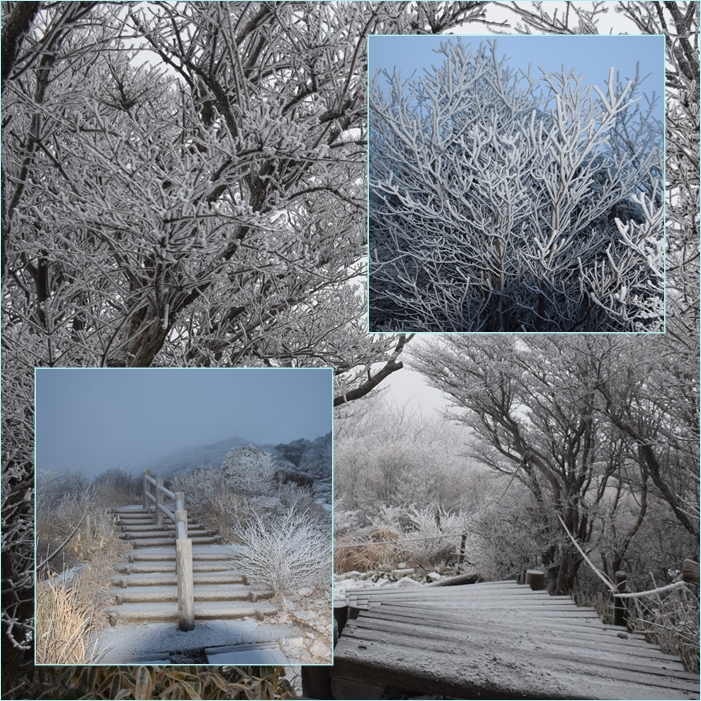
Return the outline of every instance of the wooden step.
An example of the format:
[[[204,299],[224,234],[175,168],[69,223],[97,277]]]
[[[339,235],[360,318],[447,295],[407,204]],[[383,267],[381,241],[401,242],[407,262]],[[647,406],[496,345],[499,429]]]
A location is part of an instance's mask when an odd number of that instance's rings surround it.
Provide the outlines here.
[[[273,597],[274,593],[271,589],[263,588],[252,588],[246,585],[238,585],[225,584],[221,585],[202,585],[194,587],[194,601],[241,601],[246,600],[255,602],[261,599],[268,599]],[[118,605],[129,603],[148,602],[177,602],[178,598],[177,586],[172,585],[165,587],[132,587],[125,589],[112,589],[108,593],[116,598]]]
[[[175,558],[171,561],[141,562],[119,564],[114,567],[118,572],[126,574],[139,573],[170,573],[176,571],[176,567]],[[226,560],[218,561],[209,561],[195,560],[193,557],[193,570],[196,572],[215,572],[219,571],[229,573],[230,569]]]
[[[121,525],[120,527],[123,532],[135,533],[142,532],[154,531],[175,532],[174,524],[163,524],[162,526],[158,526],[154,523],[149,524],[127,525]],[[195,523],[188,523],[188,532],[193,532],[207,530],[205,527]]]
[[[167,585],[177,585],[177,577],[175,573],[136,573],[138,574],[124,575],[115,577],[110,580],[112,585],[123,588],[132,587]],[[193,582],[195,585],[202,584],[248,584],[246,576],[242,574],[234,572],[225,573],[219,572],[212,573],[202,572],[194,572],[193,577]]]
[[[171,549],[165,549],[161,551],[152,553],[140,551],[133,551],[128,554],[129,562],[151,561],[171,561],[175,562],[175,552]],[[228,562],[228,558],[224,553],[206,552],[199,552],[193,549],[193,560]]]
[[[143,547],[166,546],[174,546],[175,540],[174,538],[153,538],[129,540],[135,548]],[[221,540],[221,536],[207,536],[205,537],[195,537],[191,538],[193,544],[218,544]]]
[[[265,615],[273,615],[279,611],[278,606],[263,602],[230,602],[226,603],[214,602],[196,602],[194,608],[195,621],[217,619],[228,620],[246,617],[253,617],[262,621]],[[105,608],[105,612],[113,623],[120,622],[139,622],[162,621],[176,622],[178,618],[178,608],[177,603],[149,603],[126,603],[120,606],[116,605]]]
[[[129,531],[120,535],[123,540],[137,540],[153,538],[164,538],[175,539],[176,535],[175,531],[165,530],[152,530],[146,531],[133,532]],[[217,535],[215,531],[205,529],[192,531],[188,528],[188,538],[192,539],[195,538],[214,537]]]

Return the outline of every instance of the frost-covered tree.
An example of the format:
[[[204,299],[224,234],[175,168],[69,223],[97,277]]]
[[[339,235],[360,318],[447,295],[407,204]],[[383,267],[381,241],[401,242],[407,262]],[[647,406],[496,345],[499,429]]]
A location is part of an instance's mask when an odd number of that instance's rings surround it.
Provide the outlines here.
[[[8,668],[15,670],[32,641],[32,572],[33,368],[37,366],[138,366],[327,365],[335,368],[337,406],[366,395],[402,365],[399,357],[407,339],[367,337],[363,289],[365,249],[366,34],[373,33],[437,33],[483,16],[483,3],[117,3],[2,3],[2,40],[3,523],[3,649]],[[16,678],[5,674],[2,685],[16,687]]]
[[[233,532],[243,547],[237,545],[230,548],[233,568],[247,575],[253,580],[268,585],[287,603],[285,595],[294,594],[300,587],[307,587],[325,589],[331,586],[332,561],[330,532],[322,527],[306,513],[300,513],[292,506],[285,513],[264,519],[255,512],[246,524],[239,524],[234,527]]]
[[[338,418],[335,438],[334,482],[336,493],[336,511],[353,511],[364,526],[372,522],[381,507],[395,507],[405,514],[412,507],[423,509],[430,505],[450,512],[473,507],[478,499],[472,499],[471,486],[479,471],[473,461],[465,457],[470,437],[464,428],[412,411],[407,407],[395,407],[387,403],[382,396],[364,401]]]
[[[562,594],[571,590],[582,559],[571,544],[569,534],[587,548],[603,538],[603,566],[613,573],[627,557],[629,548],[645,519],[649,502],[667,505],[672,537],[699,537],[698,514],[691,505],[698,504],[698,370],[689,368],[681,378],[674,358],[665,357],[663,337],[501,337],[497,338],[454,336],[417,347],[412,364],[425,375],[431,384],[447,393],[458,408],[460,420],[476,432],[476,455],[494,470],[512,475],[530,490],[542,528],[541,558],[552,574],[552,587]]]
[[[639,77],[622,85],[611,68],[606,89],[585,85],[574,70],[540,76],[515,72],[498,53],[496,40],[472,50],[459,40],[442,42],[443,63],[404,83],[399,73],[380,72],[373,80],[370,101],[370,302],[372,330],[437,331],[661,331],[664,318],[662,196],[662,126],[648,109],[638,107]]]
[[[270,454],[262,451],[254,445],[235,447],[230,450],[221,465],[221,469],[229,485],[244,492],[252,494],[267,495],[273,487],[273,479],[276,469],[274,461]]]

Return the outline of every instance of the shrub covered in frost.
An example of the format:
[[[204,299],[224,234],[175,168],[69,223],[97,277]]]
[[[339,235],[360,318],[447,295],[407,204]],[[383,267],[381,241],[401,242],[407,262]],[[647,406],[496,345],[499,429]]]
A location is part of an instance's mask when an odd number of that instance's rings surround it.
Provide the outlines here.
[[[398,541],[404,558],[409,562],[424,569],[429,569],[457,552],[462,534],[467,532],[468,526],[467,515],[460,513],[451,513],[431,507],[420,509],[412,507],[405,511],[395,507],[381,508],[376,525],[393,528],[398,531],[405,530]]]
[[[459,40],[442,42],[443,64],[405,82],[398,72],[377,74],[370,91],[370,329],[379,331],[661,331],[664,324],[664,265],[662,124],[653,117],[654,101],[641,108],[639,77],[622,85],[611,68],[605,91],[583,83],[583,75],[573,70],[524,78],[499,57],[495,41],[473,50]]]
[[[278,594],[283,596],[304,586],[315,587],[330,584],[331,564],[330,533],[322,532],[316,523],[305,513],[296,513],[294,508],[289,508],[285,513],[264,519],[255,512],[247,523],[234,526],[233,531],[242,545],[230,549],[232,568],[245,574],[254,582],[268,585]]]
[[[272,456],[252,445],[242,447],[236,447],[231,449],[222,463],[221,468],[228,483],[243,491],[253,494],[265,495],[270,494],[273,488],[273,479],[276,468]]]

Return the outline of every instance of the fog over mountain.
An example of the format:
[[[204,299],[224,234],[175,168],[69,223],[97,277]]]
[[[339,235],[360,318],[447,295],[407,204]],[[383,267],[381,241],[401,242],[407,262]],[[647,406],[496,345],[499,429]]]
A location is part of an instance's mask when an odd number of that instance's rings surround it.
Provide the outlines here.
[[[90,478],[116,467],[135,472],[148,468],[156,474],[186,470],[199,466],[219,465],[231,447],[249,444],[280,444],[304,438],[312,441],[332,428],[333,371],[327,368],[260,369],[252,368],[211,369],[177,368],[122,369],[82,368],[71,369],[39,368],[36,374],[36,468],[68,472],[81,471]]]
[[[249,445],[251,442],[237,436],[210,444],[199,444],[172,451],[160,457],[145,464],[142,469],[149,469],[152,475],[167,478],[202,467],[207,468],[219,466],[230,449],[234,447]]]
[[[194,445],[170,452],[143,465],[141,469],[149,469],[152,475],[169,479],[175,476],[195,469],[219,467],[231,448],[249,445],[255,445],[262,450],[273,454],[280,469],[303,473],[316,480],[330,477],[332,465],[332,435],[330,431],[325,435],[312,440],[301,438],[289,443],[271,444],[258,444],[237,436],[214,443]]]

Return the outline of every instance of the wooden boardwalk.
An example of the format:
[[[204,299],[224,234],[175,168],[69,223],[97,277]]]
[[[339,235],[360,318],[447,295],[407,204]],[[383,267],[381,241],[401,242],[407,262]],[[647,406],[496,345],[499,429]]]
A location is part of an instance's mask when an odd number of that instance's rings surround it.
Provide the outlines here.
[[[555,597],[511,581],[459,586],[348,590],[347,594],[351,619],[347,621],[334,651],[334,665],[331,671],[331,690],[335,699],[379,699],[384,687],[397,687],[418,694],[441,694],[455,698],[516,699],[699,699],[699,675],[685,672],[679,658],[662,653],[658,647],[646,642],[643,635],[602,623],[593,609],[577,607],[569,597]]]

